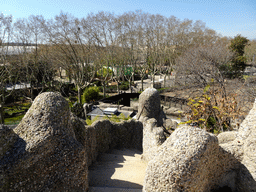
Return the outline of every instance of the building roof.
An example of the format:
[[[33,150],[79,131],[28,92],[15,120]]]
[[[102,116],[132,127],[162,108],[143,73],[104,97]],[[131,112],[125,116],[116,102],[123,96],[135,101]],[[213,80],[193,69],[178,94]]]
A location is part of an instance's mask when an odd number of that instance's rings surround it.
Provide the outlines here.
[[[86,115],[89,116],[99,116],[114,115],[119,116],[121,113],[125,115],[125,117],[132,117],[136,114],[132,111],[128,111],[122,110],[118,111],[117,108],[108,108],[103,111],[103,110],[97,107],[98,108],[96,108]]]
[[[118,110],[117,108],[106,108],[105,110],[104,108],[104,112],[103,110],[104,114],[109,115],[115,114],[119,111]]]
[[[86,115],[91,116],[105,116],[104,112],[102,112],[104,111],[99,108],[95,108],[95,109],[91,111],[91,112]]]

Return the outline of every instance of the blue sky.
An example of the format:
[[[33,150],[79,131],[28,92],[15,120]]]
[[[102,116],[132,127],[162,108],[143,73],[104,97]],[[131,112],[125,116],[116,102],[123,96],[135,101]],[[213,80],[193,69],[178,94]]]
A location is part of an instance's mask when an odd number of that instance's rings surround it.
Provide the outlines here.
[[[215,30],[224,36],[235,37],[238,33],[250,39],[256,39],[256,0],[0,0],[0,11],[8,15],[12,14],[14,19],[25,17],[27,18],[30,15],[42,15],[47,19],[51,18],[60,13],[61,11],[70,13],[78,18],[85,17],[91,12],[95,13],[102,11],[112,12],[116,14],[121,14],[125,12],[139,10],[153,14],[160,14],[168,17],[172,15],[182,20],[186,18],[194,21],[199,20],[205,22],[207,27]]]

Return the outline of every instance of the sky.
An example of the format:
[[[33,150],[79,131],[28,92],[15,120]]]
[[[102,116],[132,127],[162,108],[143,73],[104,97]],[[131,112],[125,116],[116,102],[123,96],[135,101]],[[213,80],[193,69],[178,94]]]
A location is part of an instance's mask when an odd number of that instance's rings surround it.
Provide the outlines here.
[[[88,13],[97,13],[100,11],[104,11],[119,14],[130,11],[141,10],[153,14],[160,14],[167,17],[174,16],[182,20],[185,19],[189,19],[194,21],[199,20],[204,22],[208,28],[213,29],[223,36],[233,37],[239,34],[250,39],[256,39],[256,0],[0,0],[0,13],[3,12],[3,14],[12,15],[14,20],[18,18],[28,18],[29,15],[43,15],[45,19],[55,18],[54,16],[59,15],[62,10],[65,14],[67,12],[79,18],[86,17]]]

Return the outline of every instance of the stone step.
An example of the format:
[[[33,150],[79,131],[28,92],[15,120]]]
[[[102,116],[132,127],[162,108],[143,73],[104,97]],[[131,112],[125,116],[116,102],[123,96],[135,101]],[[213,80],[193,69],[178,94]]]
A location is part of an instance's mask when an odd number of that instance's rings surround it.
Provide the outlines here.
[[[123,150],[113,150],[107,153],[101,154],[93,165],[89,167],[89,185],[92,187],[99,187],[101,191],[101,189],[107,188],[124,189],[122,188],[129,189],[142,189],[147,163],[141,160],[141,155],[138,151],[125,149]]]
[[[111,154],[122,155],[132,156],[137,155],[142,155],[142,152],[138,150],[134,149],[112,149],[112,150],[107,152],[107,154]]]
[[[142,189],[136,189],[126,188],[122,188],[106,187],[90,187],[89,190],[89,192],[142,192]]]
[[[133,161],[137,161],[141,160],[141,155],[137,154],[136,154],[133,156],[123,155],[113,154],[103,153],[105,154],[101,154],[97,159],[96,165],[98,163],[108,162],[119,161],[117,162]]]
[[[108,169],[116,169],[125,167],[128,168],[128,167],[132,169],[133,168],[139,168],[139,169],[141,168],[141,164],[140,160],[132,160],[124,161],[120,161],[114,160],[116,161],[109,161],[95,162],[94,165],[89,168],[90,171],[101,171],[102,169],[106,170],[106,169],[110,170]]]

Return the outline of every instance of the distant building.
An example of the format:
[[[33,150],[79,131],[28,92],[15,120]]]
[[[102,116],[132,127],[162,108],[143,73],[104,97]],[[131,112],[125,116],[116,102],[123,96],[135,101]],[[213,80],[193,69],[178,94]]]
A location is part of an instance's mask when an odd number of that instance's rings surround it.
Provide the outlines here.
[[[36,46],[25,46],[27,45],[21,46],[12,46],[8,45],[10,46],[2,46],[1,49],[2,54],[7,55],[16,55],[24,53],[31,53],[34,49],[35,51]]]

